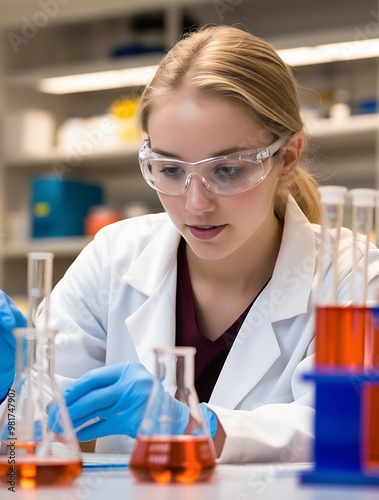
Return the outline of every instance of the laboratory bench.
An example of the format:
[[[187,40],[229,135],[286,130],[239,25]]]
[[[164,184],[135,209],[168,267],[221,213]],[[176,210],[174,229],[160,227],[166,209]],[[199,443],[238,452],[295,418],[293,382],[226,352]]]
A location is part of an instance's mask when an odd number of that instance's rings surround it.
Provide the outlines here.
[[[135,480],[127,467],[127,456],[101,456],[84,453],[84,463],[90,467],[84,469],[82,474],[71,486],[41,487],[31,490],[26,490],[16,487],[14,492],[8,492],[5,487],[0,487],[0,498],[18,500],[103,500],[107,498],[124,500],[129,499],[137,500],[149,498],[156,500],[176,499],[181,500],[280,500],[284,499],[299,500],[377,500],[379,496],[379,486],[354,486],[301,484],[300,474],[312,468],[312,464],[290,464],[280,463],[240,465],[218,464],[211,479],[206,482],[184,485],[175,484],[161,485],[153,483],[143,483]]]

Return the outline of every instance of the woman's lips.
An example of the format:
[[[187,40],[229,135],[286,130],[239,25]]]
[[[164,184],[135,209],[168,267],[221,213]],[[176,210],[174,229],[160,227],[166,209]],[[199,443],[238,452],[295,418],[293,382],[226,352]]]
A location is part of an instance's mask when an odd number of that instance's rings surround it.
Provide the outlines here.
[[[192,235],[198,239],[205,240],[209,240],[214,238],[223,231],[226,226],[225,225],[221,225],[219,226],[188,226],[190,231]]]

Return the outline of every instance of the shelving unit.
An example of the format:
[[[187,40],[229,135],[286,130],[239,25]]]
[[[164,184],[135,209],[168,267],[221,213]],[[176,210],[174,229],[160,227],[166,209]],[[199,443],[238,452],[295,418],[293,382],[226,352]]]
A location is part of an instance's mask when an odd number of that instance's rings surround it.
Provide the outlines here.
[[[262,0],[238,2],[215,2],[211,0],[107,0],[78,0],[71,2],[52,1],[50,13],[40,5],[23,0],[5,0],[0,7],[0,28],[2,35],[0,49],[0,107],[5,110],[1,118],[3,128],[10,113],[31,107],[49,111],[53,115],[57,129],[69,115],[88,116],[105,111],[113,101],[139,89],[107,89],[102,91],[56,95],[41,93],[36,86],[41,77],[115,69],[157,63],[161,53],[124,58],[109,58],[112,49],[135,40],[167,48],[179,37],[185,18],[189,23],[242,24],[250,31],[272,43],[276,49],[354,39],[355,34],[367,31],[369,38],[378,7],[376,0],[368,0],[364,6],[354,0],[335,2],[320,0],[304,10],[301,0],[288,0],[284,13],[281,0]],[[323,112],[319,95],[327,86],[332,91],[346,87],[354,99],[377,98],[378,75],[376,58],[363,61],[334,63],[293,68],[302,88],[300,96],[305,106],[316,104],[315,117],[306,120],[311,152],[305,160],[307,167],[317,175],[319,182],[364,187],[379,186],[379,113],[353,116],[341,121],[319,117]],[[0,142],[0,287],[11,294],[24,294],[26,285],[26,253],[33,250],[49,250],[55,253],[54,282],[60,279],[67,267],[88,242],[89,238],[32,240],[12,237],[12,215],[27,209],[31,180],[35,175],[51,172],[53,164],[67,164],[67,156],[55,150],[39,155],[26,155],[16,151],[8,152],[5,144]],[[100,182],[104,185],[107,202],[119,209],[129,202],[144,201],[154,212],[161,209],[157,196],[142,180],[137,163],[138,141],[109,150],[89,152],[81,157],[80,165],[67,169],[67,173],[77,178]],[[163,28],[137,33],[134,20],[141,15],[146,18],[161,18]],[[25,20],[42,25],[26,38]],[[12,33],[24,38],[15,51],[15,39]]]

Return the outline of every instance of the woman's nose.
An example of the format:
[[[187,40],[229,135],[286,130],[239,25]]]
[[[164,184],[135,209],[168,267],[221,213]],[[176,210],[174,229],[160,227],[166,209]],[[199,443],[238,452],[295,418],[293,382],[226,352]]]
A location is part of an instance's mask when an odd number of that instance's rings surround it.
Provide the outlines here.
[[[208,189],[206,181],[201,177],[196,175],[192,175],[188,180],[188,187],[186,193],[186,209],[190,212],[196,215],[201,213],[213,211],[215,206],[214,201],[214,196],[210,190]]]

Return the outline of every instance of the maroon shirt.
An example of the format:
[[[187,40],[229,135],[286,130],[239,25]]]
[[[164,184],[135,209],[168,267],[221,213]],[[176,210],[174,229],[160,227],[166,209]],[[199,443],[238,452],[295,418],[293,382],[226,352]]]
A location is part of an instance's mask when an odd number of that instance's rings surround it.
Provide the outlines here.
[[[252,304],[251,303],[248,307],[234,323],[218,338],[214,341],[209,340],[201,333],[197,324],[192,290],[187,262],[185,244],[183,238],[179,244],[178,253],[177,286],[176,317],[176,346],[194,346],[197,350],[195,357],[195,386],[200,402],[208,402],[216,382],[226,359],[241,326]]]

